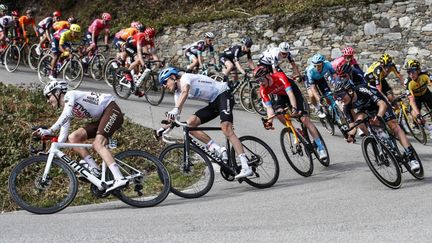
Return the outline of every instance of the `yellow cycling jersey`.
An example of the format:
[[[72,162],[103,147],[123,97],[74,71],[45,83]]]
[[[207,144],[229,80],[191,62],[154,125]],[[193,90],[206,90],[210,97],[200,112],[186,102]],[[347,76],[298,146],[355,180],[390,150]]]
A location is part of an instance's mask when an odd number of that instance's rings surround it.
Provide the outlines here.
[[[428,86],[429,85],[431,84],[430,79],[427,73],[420,73],[417,79],[409,81],[408,85],[407,86],[408,91],[415,97],[419,97],[424,95],[429,91]]]
[[[80,37],[78,34],[75,39],[72,36],[72,31],[70,30],[65,30],[65,31],[61,33],[59,43],[59,45],[63,45],[67,42],[78,42],[80,41]]]
[[[395,65],[394,64],[390,66],[387,73],[385,72],[383,67],[382,67],[380,62],[374,62],[367,70],[365,74],[366,79],[370,81],[374,81],[377,83],[371,83],[371,85],[375,85],[373,86],[380,84],[392,71],[397,77],[399,74],[399,73]]]

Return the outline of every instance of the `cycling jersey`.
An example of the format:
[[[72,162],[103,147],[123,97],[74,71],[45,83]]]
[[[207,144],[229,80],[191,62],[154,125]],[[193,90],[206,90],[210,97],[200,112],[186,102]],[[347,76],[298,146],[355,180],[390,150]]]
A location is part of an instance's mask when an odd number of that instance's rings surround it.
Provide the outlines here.
[[[15,21],[14,21],[12,16],[4,16],[0,18],[0,27],[3,29],[5,29],[15,26]]]
[[[430,93],[430,90],[428,89],[428,85],[432,85],[431,84],[429,76],[427,72],[421,72],[416,80],[410,80],[407,85],[407,90],[415,97],[420,97],[426,94],[426,93]]]
[[[52,124],[51,129],[52,131],[56,131],[60,129],[59,142],[65,142],[67,138],[71,120],[75,118],[81,119],[88,118],[96,120],[100,119],[105,109],[111,102],[115,100],[113,96],[109,94],[101,94],[92,92],[76,91],[68,91],[64,96],[64,100],[65,104],[64,108],[60,116],[53,126]]]
[[[242,51],[242,46],[240,45],[233,45],[232,47],[226,48],[220,56],[228,59],[233,62],[239,61],[239,58],[245,55],[247,55],[247,59],[250,60],[252,59],[250,51],[244,52],[246,51]]]
[[[72,31],[68,29],[64,29],[59,31],[58,31],[53,34],[53,37],[57,40],[59,40],[59,44],[62,45],[63,45],[66,43],[77,42],[80,40],[78,35],[75,39],[72,36]]]
[[[207,76],[198,74],[194,74],[184,73],[180,79],[180,86],[189,85],[190,87],[189,91],[188,98],[200,100],[208,102],[212,102],[221,94],[229,89],[226,82],[218,82]],[[182,89],[178,88],[175,93],[175,101],[177,101],[180,96],[181,90]]]
[[[312,64],[307,67],[305,72],[306,74],[307,83],[310,85],[315,84],[315,81],[318,81],[322,79],[327,79],[327,77],[329,78],[332,83],[334,83],[333,75],[335,74],[335,71],[332,66],[330,62],[326,61],[324,61],[323,66],[321,72],[318,72],[318,71],[313,64]]]
[[[386,73],[383,66],[382,66],[380,62],[374,62],[367,70],[365,76],[371,86],[376,86],[383,82],[388,75],[392,72],[396,75],[398,76],[400,74],[395,65],[393,63],[389,68],[387,73]]]
[[[127,42],[135,47],[137,47],[138,43],[142,46],[146,46],[150,45],[152,49],[153,47],[154,49],[154,41],[152,40],[147,40],[147,35],[143,32],[139,32],[128,38]]]
[[[104,24],[104,21],[101,19],[95,19],[89,27],[88,30],[89,33],[95,34],[95,36],[99,36],[100,32],[104,29],[108,29],[109,27],[109,25],[108,24]]]
[[[206,45],[205,41],[204,40],[200,40],[190,45],[185,51],[185,55],[190,58],[190,54],[196,57],[203,55],[201,54],[208,49],[210,56],[213,56],[214,54],[214,49],[213,45]]]
[[[262,53],[262,54],[259,60],[259,63],[263,65],[270,66],[274,69],[281,63],[283,62],[285,58],[283,58],[278,47],[274,47]],[[288,54],[286,58],[290,63],[294,62],[294,60],[292,57],[290,52],[288,52]]]
[[[116,33],[115,36],[116,38],[121,39],[125,41],[130,37],[136,34],[137,32],[138,34],[138,30],[135,28],[126,28],[124,29],[123,29]]]
[[[64,29],[69,29],[70,27],[70,23],[67,21],[58,21],[54,23],[53,26],[54,31],[58,31]]]
[[[38,24],[38,28],[42,28],[42,29],[46,30],[51,28],[54,22],[54,19],[51,17],[47,17],[45,18],[41,21]]]
[[[345,61],[345,59],[342,55],[341,57],[334,59],[331,63],[334,70],[336,70],[339,65]],[[357,61],[354,57],[352,57],[349,63],[354,67],[360,71],[362,76],[364,76],[364,73],[361,68]]]

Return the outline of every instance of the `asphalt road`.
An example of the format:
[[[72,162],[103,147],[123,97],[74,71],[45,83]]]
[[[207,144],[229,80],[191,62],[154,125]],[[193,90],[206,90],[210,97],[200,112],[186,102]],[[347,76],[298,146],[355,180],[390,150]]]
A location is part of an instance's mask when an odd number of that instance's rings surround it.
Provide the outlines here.
[[[432,182],[431,147],[413,143],[422,160],[425,171],[425,180],[417,181],[407,173],[403,173],[403,186],[397,190],[388,189],[375,178],[364,161],[359,143],[352,145],[346,144],[339,133],[331,137],[319,126],[330,151],[331,161],[330,167],[324,168],[316,162],[314,174],[307,179],[296,174],[286,161],[280,148],[279,139],[280,125],[273,131],[264,130],[257,115],[235,110],[236,134],[241,135],[253,135],[261,138],[269,144],[278,156],[281,172],[279,180],[272,188],[261,190],[248,185],[225,181],[218,176],[214,186],[210,192],[202,198],[189,200],[170,195],[161,205],[151,208],[139,209],[130,207],[118,201],[86,206],[70,207],[54,215],[34,215],[24,211],[0,214],[0,242],[216,242],[409,242],[429,242],[432,237]],[[167,96],[159,107],[154,107],[135,97],[127,101],[119,100],[119,104],[128,117],[145,126],[157,128],[164,113],[172,108],[173,104],[172,96]],[[38,82],[36,73],[21,67],[13,75],[0,68],[0,81],[13,84]],[[103,81],[99,82],[86,79],[79,89],[113,93]],[[184,117],[201,107],[205,103],[189,101],[186,106]],[[214,135],[221,141],[222,137]]]

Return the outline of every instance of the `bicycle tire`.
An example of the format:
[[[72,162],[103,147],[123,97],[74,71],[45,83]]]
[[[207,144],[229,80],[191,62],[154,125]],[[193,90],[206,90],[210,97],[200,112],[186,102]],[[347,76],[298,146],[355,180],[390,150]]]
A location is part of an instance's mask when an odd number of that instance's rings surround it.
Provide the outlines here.
[[[218,82],[223,82],[224,81],[223,76],[215,74],[209,76],[211,77],[211,78]]]
[[[381,153],[378,151],[377,142],[372,136],[365,136],[362,141],[362,152],[368,166],[375,176],[381,183],[390,188],[395,189],[400,188],[401,184],[401,171],[399,165],[394,156],[387,147],[383,145],[381,146],[382,150],[382,155],[378,154]],[[381,167],[383,170],[390,167],[390,166],[394,166],[395,178],[392,180],[386,179],[380,172]],[[372,152],[375,159],[379,161],[372,161],[370,156],[373,155],[368,153],[368,146],[372,147]],[[379,169],[375,169],[375,165],[379,167]],[[384,158],[388,161],[381,161],[383,159]]]
[[[271,187],[278,181],[279,175],[280,170],[278,161],[276,156],[270,146],[260,139],[252,136],[243,136],[239,138],[243,146],[244,151],[249,161],[249,166],[251,166],[255,176],[244,178],[242,179],[250,185],[254,187],[262,189]],[[231,161],[235,161],[239,171],[240,163],[238,156],[236,156],[234,148],[232,146],[230,156]],[[257,147],[257,145],[261,145],[260,154],[251,150]],[[267,164],[264,161],[264,155],[268,155],[267,154],[271,156]],[[262,180],[264,176],[268,176],[268,179]],[[265,165],[266,167],[262,166]]]
[[[115,78],[113,81],[112,85],[114,92],[119,98],[124,99],[128,99],[131,94],[132,94],[131,87],[131,83],[126,80],[125,81],[124,73],[130,71],[125,67],[121,67],[116,70]]]
[[[115,160],[122,170],[123,174],[128,175],[135,174],[136,172],[134,168],[139,170],[143,175],[143,177],[137,177],[131,180],[127,186],[113,192],[113,194],[123,202],[134,207],[151,207],[157,205],[166,199],[170,191],[170,177],[167,170],[158,158],[144,151],[136,150],[126,150],[115,155]],[[122,163],[126,163],[126,165],[122,167]]]
[[[110,58],[106,63],[104,69],[104,79],[106,83],[109,87],[112,87],[112,84],[115,78],[115,75],[116,71],[121,65],[120,61],[114,58]]]
[[[18,67],[20,63],[21,55],[20,50],[19,52],[19,47],[15,45],[10,45],[9,49],[8,47],[4,55],[4,65],[7,71],[10,72],[14,72]]]
[[[83,68],[81,61],[78,55],[74,54],[71,55],[73,55],[69,61],[69,62],[63,69],[63,79],[69,81],[69,86],[73,89],[77,89],[81,84],[83,80],[84,71]]]
[[[402,115],[404,120],[405,120],[408,130],[409,133],[420,143],[424,145],[428,144],[427,143],[427,135],[424,129],[423,125],[417,123],[416,119],[415,121],[407,112],[407,116],[406,117],[404,113]]]
[[[252,106],[256,113],[262,116],[266,116],[267,112],[265,107],[260,96],[259,91],[260,86],[259,85],[256,85],[252,86],[250,94],[252,105]]]
[[[162,101],[164,97],[165,91],[164,87],[160,85],[159,84],[158,80],[158,76],[156,72],[151,72],[148,78],[143,83],[145,99],[146,99],[148,103],[154,106],[158,106]]]
[[[419,156],[418,155],[414,149],[414,156],[418,162],[420,166],[420,168],[416,171],[411,170],[410,166],[405,162],[403,163],[406,168],[411,175],[415,178],[419,180],[423,180],[424,178],[424,169],[421,161]]]
[[[202,159],[197,164],[197,160],[192,162],[191,171],[185,171],[183,167],[183,162],[184,144],[173,144],[166,147],[160,154],[159,158],[167,169],[171,177],[171,192],[178,196],[185,198],[197,198],[202,196],[209,192],[213,185],[215,176],[212,164],[205,153],[200,150],[193,145],[190,146],[189,154],[189,158]],[[204,179],[201,177],[208,178],[203,180]]]
[[[62,210],[68,206],[73,200],[77,194],[78,186],[76,177],[72,169],[65,163],[58,159],[53,159],[50,170],[48,175],[49,180],[48,185],[41,185],[39,180],[43,175],[48,156],[44,155],[27,158],[22,161],[13,168],[9,177],[9,190],[11,197],[18,206],[30,212],[37,214],[51,214]],[[62,177],[62,175],[66,175],[66,177]],[[67,177],[68,181],[65,180]],[[34,201],[29,201],[34,199]]]
[[[27,56],[28,57],[30,48],[28,44],[24,44],[26,45],[21,49],[20,54],[20,63],[22,62],[23,65],[28,66],[29,66],[28,60]]]
[[[317,148],[318,148],[315,142],[312,143],[314,147],[314,149],[313,151],[317,159],[323,166],[328,167],[330,164],[330,154],[327,147],[325,142],[321,134],[317,128],[318,135],[323,145],[327,155],[327,157],[323,159],[320,159],[318,153]]]
[[[280,137],[280,141],[283,153],[288,162],[293,169],[299,174],[304,177],[308,177],[312,175],[314,167],[313,163],[313,159],[308,148],[308,146],[305,141],[301,136],[297,136],[301,144],[295,144],[294,139],[293,132],[291,128],[286,127],[281,130]],[[303,161],[299,163],[295,163],[294,157],[299,158],[299,162],[301,160]],[[290,156],[292,153],[293,157]],[[300,165],[304,165],[303,167]]]
[[[344,113],[339,107],[337,104],[332,108],[333,112],[334,124],[336,124],[343,135],[343,131],[342,133],[343,129],[344,131],[343,127],[348,127],[348,123],[346,117]]]
[[[239,90],[240,102],[240,104],[244,110],[250,113],[255,113],[255,111],[253,107],[252,106],[250,92],[252,87],[256,84],[259,85],[255,82],[250,81],[248,82],[243,82]]]
[[[89,65],[90,71],[90,75],[91,75],[93,79],[98,81],[104,78],[104,73],[105,57],[101,54],[97,53],[99,54],[96,54]]]
[[[53,55],[51,54],[46,54],[48,55],[44,55],[39,61],[37,70],[38,76],[39,81],[44,84],[46,84],[50,82],[49,76],[51,72],[51,62],[53,58]]]
[[[28,61],[27,59],[30,68],[33,70],[37,70],[38,65],[40,57],[41,56],[36,53],[36,49],[38,46],[38,44],[34,44],[30,47],[29,52],[27,57]]]
[[[334,116],[334,112],[333,110],[329,110],[328,107],[323,107],[324,112],[326,116],[324,117],[326,118],[319,118],[320,121],[323,127],[325,128],[327,132],[333,136],[335,133],[334,122],[333,124]]]

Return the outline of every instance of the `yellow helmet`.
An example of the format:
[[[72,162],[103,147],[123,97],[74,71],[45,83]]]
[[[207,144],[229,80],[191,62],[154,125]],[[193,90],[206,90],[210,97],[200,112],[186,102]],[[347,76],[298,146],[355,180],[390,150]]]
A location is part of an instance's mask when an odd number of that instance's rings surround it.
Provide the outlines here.
[[[81,32],[81,27],[77,24],[71,24],[70,29],[71,31],[76,32]]]
[[[408,59],[407,65],[407,69],[420,69],[420,62],[416,60],[412,59],[410,59],[409,61]]]
[[[389,54],[385,53],[380,57],[380,61],[383,65],[387,66],[392,64],[392,58]]]

